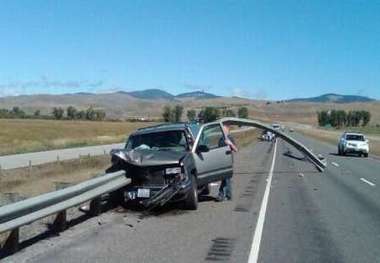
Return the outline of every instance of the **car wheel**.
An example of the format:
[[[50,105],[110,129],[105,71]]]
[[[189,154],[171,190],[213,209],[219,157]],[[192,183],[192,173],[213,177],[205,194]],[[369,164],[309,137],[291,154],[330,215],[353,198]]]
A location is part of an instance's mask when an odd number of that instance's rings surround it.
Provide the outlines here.
[[[193,174],[191,178],[192,184],[192,185],[190,190],[184,202],[184,205],[185,209],[190,210],[197,210],[198,204],[198,193],[196,179],[194,175]]]
[[[200,195],[205,195],[205,196],[210,194],[210,185],[208,184],[205,186],[204,186],[199,194]]]
[[[338,148],[338,155],[342,155],[342,152],[339,146]]]
[[[364,153],[364,157],[368,158],[366,157],[368,157],[368,153]]]

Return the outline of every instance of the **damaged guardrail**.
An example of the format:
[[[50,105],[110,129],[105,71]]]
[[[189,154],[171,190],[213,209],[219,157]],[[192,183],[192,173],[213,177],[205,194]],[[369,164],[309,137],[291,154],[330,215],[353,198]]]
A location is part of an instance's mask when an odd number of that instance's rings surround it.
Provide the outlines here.
[[[53,225],[57,231],[62,231],[67,228],[66,217],[66,209],[79,205],[90,200],[90,208],[89,212],[93,215],[100,214],[100,209],[101,195],[113,192],[129,184],[131,180],[126,177],[125,171],[116,171],[118,172],[106,174],[102,176],[91,179],[64,189],[44,194],[11,204],[0,207],[0,233],[11,231],[11,232],[3,248],[11,252],[15,252],[18,250],[19,238],[19,227],[33,222],[39,219],[55,214],[57,214]]]
[[[304,145],[293,138],[282,132],[262,123],[258,121],[247,119],[229,117],[227,118],[223,118],[219,120],[219,122],[224,123],[228,123],[236,125],[245,126],[249,126],[258,128],[271,131],[273,133],[278,137],[279,137],[293,146],[298,150],[304,154],[316,167],[321,173],[326,167],[326,163],[324,162],[319,158],[305,146]]]

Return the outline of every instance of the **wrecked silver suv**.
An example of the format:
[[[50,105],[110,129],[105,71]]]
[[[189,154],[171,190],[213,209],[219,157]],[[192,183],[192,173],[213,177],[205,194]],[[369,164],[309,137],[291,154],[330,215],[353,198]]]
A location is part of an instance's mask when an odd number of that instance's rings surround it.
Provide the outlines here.
[[[203,192],[208,192],[208,184],[233,175],[232,165],[233,159],[230,148],[225,143],[225,135],[220,123],[214,123],[202,125],[181,123],[179,124],[166,124],[139,129],[130,135],[124,149],[112,151],[112,171],[123,169],[131,180],[125,191],[127,200],[135,200],[147,208],[151,208],[163,205],[169,201],[182,201],[186,209],[196,210],[198,205],[198,193]]]

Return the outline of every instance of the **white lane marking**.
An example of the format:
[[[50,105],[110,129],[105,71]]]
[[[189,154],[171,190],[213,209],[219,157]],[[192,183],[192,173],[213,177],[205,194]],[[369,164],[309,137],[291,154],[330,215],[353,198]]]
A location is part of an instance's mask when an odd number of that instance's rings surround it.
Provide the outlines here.
[[[267,205],[268,203],[271,184],[275,162],[276,157],[277,141],[275,143],[273,158],[267,181],[267,183],[260,209],[259,215],[256,226],[254,235],[250,252],[249,256],[248,263],[256,263],[258,260],[260,245],[262,237],[263,228],[265,220]]]
[[[374,186],[372,187],[377,186],[375,184],[369,181],[364,178],[360,178],[360,180],[370,185],[370,186]]]
[[[339,167],[339,164],[335,162],[331,162],[331,164],[337,167]]]

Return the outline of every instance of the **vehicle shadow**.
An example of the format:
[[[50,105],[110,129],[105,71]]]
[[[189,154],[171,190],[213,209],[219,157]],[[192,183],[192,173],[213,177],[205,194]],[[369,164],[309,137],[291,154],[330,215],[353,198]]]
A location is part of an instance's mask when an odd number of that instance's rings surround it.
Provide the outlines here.
[[[329,155],[334,156],[345,158],[350,157],[355,157],[360,158],[361,156],[357,154],[353,153],[348,153],[344,155],[339,155],[338,153],[334,153],[330,152]]]
[[[301,161],[305,161],[306,159],[304,156],[300,157],[302,156],[298,156],[294,155],[291,151],[287,151],[283,153],[283,157],[284,156],[294,159]]]

